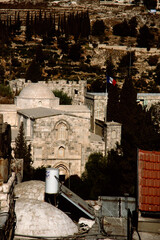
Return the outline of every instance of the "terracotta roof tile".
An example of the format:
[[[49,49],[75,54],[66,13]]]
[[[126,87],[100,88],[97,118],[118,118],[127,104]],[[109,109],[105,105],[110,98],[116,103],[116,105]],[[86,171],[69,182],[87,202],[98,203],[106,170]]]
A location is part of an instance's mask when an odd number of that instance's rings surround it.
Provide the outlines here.
[[[138,188],[139,192],[139,209],[142,211],[151,211],[155,212],[156,211],[160,211],[160,152],[150,151],[139,150],[138,163],[138,176],[139,184]]]

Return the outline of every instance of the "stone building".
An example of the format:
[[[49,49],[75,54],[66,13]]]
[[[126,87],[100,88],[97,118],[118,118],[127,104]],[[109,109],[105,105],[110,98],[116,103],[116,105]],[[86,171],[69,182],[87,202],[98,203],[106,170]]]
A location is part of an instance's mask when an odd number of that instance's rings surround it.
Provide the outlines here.
[[[23,122],[25,134],[28,143],[31,143],[32,149],[32,154],[34,162],[33,166],[37,167],[42,165],[55,167],[60,169],[60,174],[68,177],[70,175],[76,174],[80,176],[84,170],[85,164],[90,153],[98,151],[105,152],[105,143],[101,136],[99,136],[90,131],[90,111],[86,105],[59,105],[59,99],[55,97],[52,91],[44,84],[37,83],[35,84],[31,83],[26,86],[15,99],[15,104],[9,105],[0,105],[0,110],[3,115],[5,121],[10,122],[12,129],[12,146],[14,146],[14,140],[22,121]]]
[[[107,97],[108,97],[106,93],[90,93],[86,92],[86,81],[73,81],[59,80],[46,83],[42,82],[34,84],[26,82],[22,79],[11,82],[11,87],[14,91],[21,90],[19,96],[15,97],[15,104],[10,105],[0,104],[0,113],[3,114],[4,121],[10,123],[12,130],[12,146],[14,146],[14,141],[21,123],[22,121],[24,125],[25,135],[28,143],[31,143],[34,163],[34,168],[42,165],[56,167],[60,169],[60,174],[68,177],[70,175],[76,174],[80,176],[84,170],[85,164],[90,153],[97,152],[101,152],[106,155],[109,150],[116,148],[117,143],[121,143],[121,124],[113,122],[106,122]],[[137,101],[144,106],[149,107],[153,104],[159,102],[160,98],[160,94],[149,94],[141,93],[137,95]],[[61,90],[68,94],[73,100],[73,105],[59,105],[59,99],[55,97],[52,91]]]
[[[72,105],[80,105],[84,104],[86,91],[87,91],[87,82],[83,80],[72,80],[57,79],[57,80],[50,82],[46,83],[42,81],[41,82],[41,83],[46,85],[51,91],[57,91],[55,90],[62,91],[72,98]],[[25,82],[25,79],[21,78],[19,79],[18,79],[10,81],[10,86],[12,90],[14,93],[19,92],[26,86],[31,83],[30,82],[30,81]]]

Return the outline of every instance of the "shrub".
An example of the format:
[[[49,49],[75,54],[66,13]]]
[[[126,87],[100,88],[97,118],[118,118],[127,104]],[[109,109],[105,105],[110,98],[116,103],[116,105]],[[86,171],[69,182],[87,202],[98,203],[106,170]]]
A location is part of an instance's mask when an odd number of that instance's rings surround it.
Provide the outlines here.
[[[6,86],[2,84],[0,84],[0,96],[5,97],[12,98],[13,96],[12,92],[11,91],[10,86]]]
[[[59,98],[60,98],[60,105],[71,105],[72,103],[72,98],[70,97],[65,93],[62,91],[57,90],[53,91],[54,95]]]
[[[103,35],[105,30],[105,25],[103,21],[104,20],[96,20],[96,23],[95,21],[92,27],[92,35],[95,36]]]
[[[69,50],[69,53],[68,57],[74,61],[79,61],[79,60],[81,56],[81,45],[79,43],[75,43],[77,44],[72,45]]]
[[[157,55],[155,56],[150,56],[148,60],[148,64],[151,66],[156,66],[158,62],[159,57]]]

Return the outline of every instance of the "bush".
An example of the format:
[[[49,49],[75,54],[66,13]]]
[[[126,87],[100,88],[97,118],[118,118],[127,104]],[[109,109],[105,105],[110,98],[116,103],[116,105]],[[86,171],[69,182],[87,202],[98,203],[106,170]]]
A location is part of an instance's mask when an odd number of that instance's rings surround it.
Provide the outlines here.
[[[157,55],[155,56],[150,56],[148,60],[148,64],[151,66],[156,66],[158,62],[159,57]]]
[[[72,103],[72,98],[70,97],[65,93],[62,91],[57,90],[53,91],[54,95],[59,98],[60,98],[60,105],[71,105]]]
[[[74,61],[79,61],[81,56],[81,45],[79,43],[75,43],[77,44],[72,45],[69,50],[69,56],[68,57]]]
[[[121,23],[117,24],[113,26],[113,34],[116,35],[124,37],[130,35],[130,29],[128,24],[126,20],[125,20]]]
[[[103,35],[105,30],[105,25],[103,21],[104,20],[96,20],[96,23],[95,21],[92,27],[92,35],[95,36]]]
[[[13,95],[11,91],[10,86],[6,86],[2,84],[0,84],[0,96],[4,97],[13,98]]]

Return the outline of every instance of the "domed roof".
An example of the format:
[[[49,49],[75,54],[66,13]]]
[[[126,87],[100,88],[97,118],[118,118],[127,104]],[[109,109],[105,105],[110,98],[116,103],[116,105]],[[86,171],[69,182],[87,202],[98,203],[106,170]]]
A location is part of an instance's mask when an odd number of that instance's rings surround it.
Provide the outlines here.
[[[37,99],[51,99],[55,98],[55,97],[53,93],[48,87],[43,84],[37,83],[32,83],[28,85],[20,92],[19,98],[20,96],[20,98]]]
[[[36,236],[53,237],[57,237],[73,235],[78,232],[78,229],[75,223],[63,212],[49,203],[40,201],[33,199],[29,199],[21,198],[16,201],[15,210],[17,223],[16,221],[16,227],[15,234],[28,235]]]
[[[20,198],[20,197],[23,198],[34,199],[44,201],[45,183],[46,182],[35,180],[30,180],[32,181],[27,181],[19,183],[20,184],[15,185],[14,192],[15,197]]]

